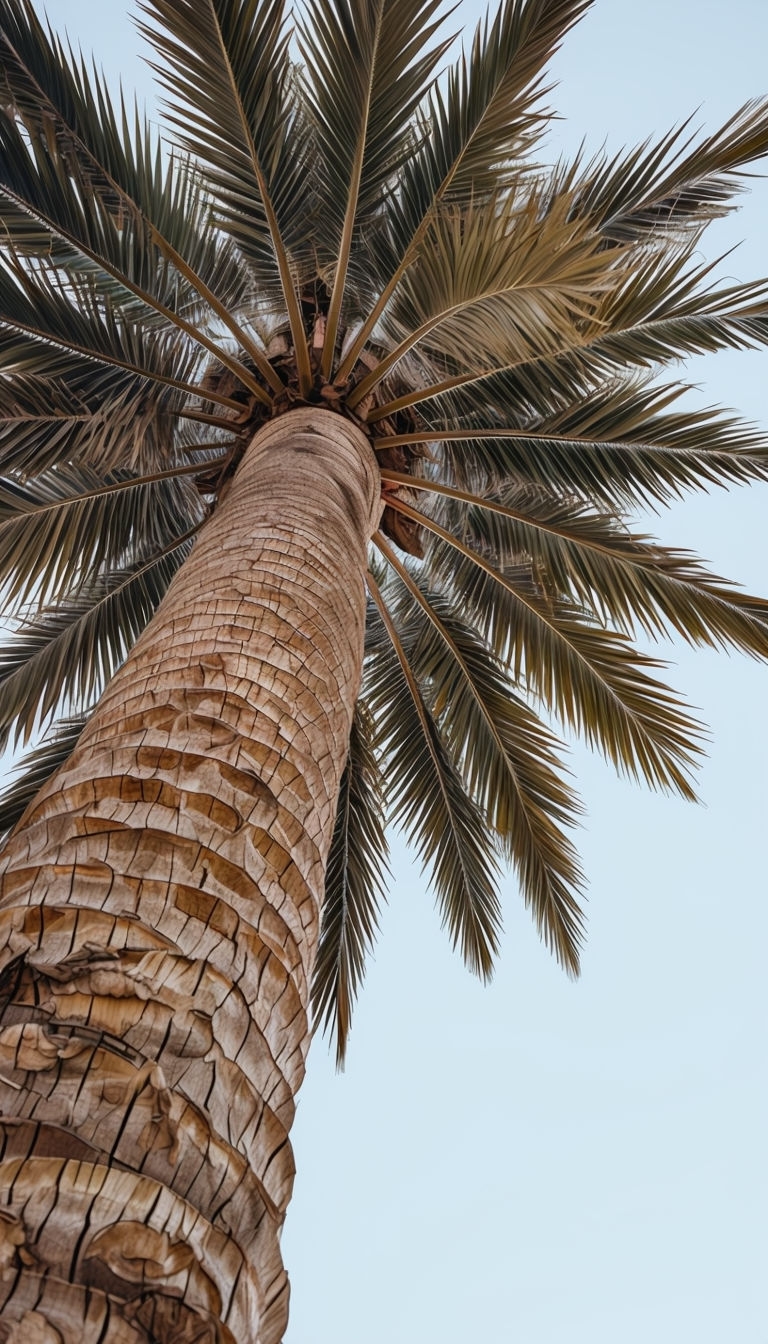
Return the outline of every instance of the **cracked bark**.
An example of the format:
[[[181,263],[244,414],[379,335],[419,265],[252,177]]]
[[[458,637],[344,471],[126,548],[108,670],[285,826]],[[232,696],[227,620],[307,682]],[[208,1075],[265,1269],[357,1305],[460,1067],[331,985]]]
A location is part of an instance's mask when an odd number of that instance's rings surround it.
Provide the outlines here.
[[[0,875],[0,1342],[71,1344],[277,1344],[286,1328],[288,1291],[278,1240],[294,1174],[289,1132],[308,1047],[308,985],[317,940],[324,871],[362,661],[366,548],[380,511],[378,470],[367,439],[350,423],[329,411],[306,408],[272,421],[256,435],[229,490],[144,634],[107,689],[72,758],[34,801],[5,847]]]

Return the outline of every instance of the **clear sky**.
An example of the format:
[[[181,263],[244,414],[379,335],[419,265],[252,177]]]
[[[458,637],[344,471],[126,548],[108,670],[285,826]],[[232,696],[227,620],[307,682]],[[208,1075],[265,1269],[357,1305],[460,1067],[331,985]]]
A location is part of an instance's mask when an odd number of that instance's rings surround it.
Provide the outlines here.
[[[712,726],[712,744],[700,778],[701,808],[642,793],[578,749],[572,760],[588,809],[579,842],[590,883],[589,939],[581,982],[568,983],[539,943],[509,879],[504,954],[493,986],[484,990],[465,973],[447,944],[416,866],[396,846],[391,901],[355,1023],[346,1073],[337,1077],[323,1042],[316,1041],[294,1131],[299,1176],[283,1243],[293,1291],[289,1344],[686,1344],[766,1344],[765,1290],[768,1208],[765,955],[768,927],[764,897],[768,668],[741,659],[671,647],[672,679]],[[768,93],[768,5],[758,0],[599,0],[557,57],[554,102],[564,119],[553,128],[552,150],[624,145],[664,131],[698,109],[694,122],[712,130],[748,98]],[[693,500],[646,525],[669,542],[696,548],[718,572],[766,593],[768,487]],[[51,21],[98,54],[107,71],[149,91],[148,76],[135,60],[140,46],[117,0],[49,0]],[[700,402],[731,404],[765,425],[768,414],[768,352],[696,361],[691,374]],[[723,271],[742,280],[768,274],[768,188],[758,181],[739,214],[713,232],[707,256],[745,240]],[[472,26],[480,8],[464,0],[457,17]]]

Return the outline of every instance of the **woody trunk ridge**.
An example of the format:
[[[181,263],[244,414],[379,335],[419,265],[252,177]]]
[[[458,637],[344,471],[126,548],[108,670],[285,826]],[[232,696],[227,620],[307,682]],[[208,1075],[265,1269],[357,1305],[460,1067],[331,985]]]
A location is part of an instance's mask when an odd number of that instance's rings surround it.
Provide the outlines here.
[[[270,422],[257,433],[230,488],[148,627],[111,683],[70,760],[35,800],[7,846],[0,882],[1,989],[0,1010],[0,1308],[5,1338],[69,1344],[73,1322],[79,1321],[77,1344],[187,1344],[276,1344],[285,1328],[288,1290],[277,1241],[295,1170],[288,1136],[308,1043],[308,982],[316,946],[325,866],[362,662],[367,544],[380,512],[378,468],[368,442],[352,423],[329,411],[303,407]]]

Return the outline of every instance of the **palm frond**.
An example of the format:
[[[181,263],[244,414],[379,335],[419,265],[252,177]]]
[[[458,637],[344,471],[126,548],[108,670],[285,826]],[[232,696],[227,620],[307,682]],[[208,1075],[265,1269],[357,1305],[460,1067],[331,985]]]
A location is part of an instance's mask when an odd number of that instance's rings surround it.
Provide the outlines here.
[[[141,421],[137,405],[129,403],[126,415],[115,396],[113,413],[109,418],[97,410],[90,410],[84,401],[70,392],[62,379],[25,377],[17,373],[12,380],[0,380],[0,472],[15,475],[21,480],[38,472],[45,472],[60,464],[79,460],[93,466],[97,443],[103,443],[108,456],[107,442],[119,443],[117,454],[121,461],[133,459],[137,425]]]
[[[369,587],[377,614],[369,613],[369,677],[365,696],[376,726],[376,749],[386,770],[388,811],[393,822],[401,828],[423,862],[454,947],[458,946],[469,969],[488,979],[498,947],[500,913],[497,886],[498,863],[482,809],[471,799],[445,745],[406,654],[404,646],[373,575],[369,574]]]
[[[295,227],[302,214],[295,208],[305,187],[308,144],[302,144],[303,121],[292,104],[292,80],[283,15],[283,0],[145,0],[140,6],[151,22],[138,25],[160,57],[152,66],[169,95],[169,117],[181,143],[204,169],[219,223],[229,232],[250,262],[262,290],[278,284],[288,314],[302,389],[306,392],[311,382],[308,351],[292,266],[290,244],[303,241]]]
[[[375,941],[380,906],[385,897],[384,877],[388,867],[388,847],[383,825],[383,781],[373,747],[374,724],[362,700],[357,703],[351,731],[348,757],[341,783],[334,831],[327,864],[320,936],[312,983],[312,1004],[315,1017],[323,1020],[325,1031],[335,1038],[337,1067],[342,1069],[345,1059],[353,1007],[364,978],[366,961]]]
[[[755,99],[744,106],[713,134],[695,142],[692,136],[685,138],[689,123],[674,129],[657,142],[650,142],[607,159],[604,153],[583,168],[578,161],[565,174],[569,186],[578,181],[579,210],[598,220],[602,237],[623,245],[691,229],[698,234],[708,222],[729,212],[733,197],[743,189],[744,167],[768,154],[768,102]]]
[[[102,478],[89,469],[68,467],[45,473],[25,484],[0,478],[0,590],[4,595],[7,614],[34,601],[39,608],[57,596],[83,584],[92,575],[121,562],[137,543],[149,550],[161,548],[192,519],[202,523],[204,512],[198,493],[183,481],[175,470],[139,477],[123,472]]]
[[[622,274],[616,288],[607,292],[595,316],[595,328],[585,341],[592,356],[623,367],[659,365],[679,360],[683,355],[709,353],[728,348],[739,349],[756,348],[768,339],[768,281],[719,287],[705,285],[716,263],[688,267],[689,246],[674,251],[668,248],[660,255],[636,259],[633,266]]]
[[[495,198],[482,206],[447,207],[433,220],[413,265],[404,277],[381,325],[393,347],[347,398],[350,406],[357,405],[414,346],[426,343],[429,353],[476,378],[504,366],[555,353],[581,340],[580,326],[596,316],[602,288],[609,280],[592,231],[570,221],[570,203],[567,199],[542,217],[536,192],[523,201]]]
[[[582,880],[574,847],[561,828],[573,824],[581,808],[563,778],[564,771],[551,733],[519,696],[500,663],[444,595],[428,590],[422,578],[408,571],[385,540],[379,536],[377,544],[412,600],[413,610],[408,617],[419,633],[409,640],[409,659],[420,684],[431,686],[431,707],[444,734],[444,739],[472,797],[499,838],[506,856],[516,867],[525,904],[532,908],[540,934],[570,973],[577,973],[583,920],[578,901]]]
[[[77,253],[90,265],[70,265],[65,279],[69,289],[78,278],[81,296],[88,281],[90,296],[119,311],[121,319],[156,327],[161,318],[166,329],[179,331],[231,369],[256,397],[268,402],[267,394],[246,366],[206,334],[204,325],[189,320],[165,302],[134,277],[139,265],[154,249],[125,245],[126,233],[111,206],[102,204],[85,173],[73,182],[74,171],[50,173],[42,191],[42,173],[31,170],[19,186],[27,142],[20,138],[13,160],[8,153],[8,141],[17,128],[0,111],[0,163],[8,163],[6,178],[0,181],[0,214],[10,239],[6,263],[19,287],[38,295],[46,290],[53,295],[59,287],[58,267]],[[38,265],[32,273],[24,263],[34,246],[48,264],[43,268]],[[68,246],[45,250],[51,236]],[[125,305],[125,292],[136,300],[132,309]],[[131,245],[140,235],[140,230],[127,233]],[[73,210],[70,203],[84,197],[86,201]],[[262,353],[256,356],[274,377]],[[10,202],[10,210],[2,211],[2,198]],[[45,305],[50,310],[50,296]],[[34,325],[23,329],[35,331]]]
[[[545,125],[546,113],[540,100],[548,91],[542,80],[542,70],[556,52],[563,37],[589,7],[593,0],[505,0],[493,21],[478,25],[468,59],[465,55],[449,73],[446,94],[435,84],[422,118],[416,120],[416,149],[399,171],[397,189],[387,200],[387,231],[378,233],[379,251],[374,261],[380,280],[380,296],[350,344],[337,375],[339,383],[349,376],[359,355],[411,263],[434,216],[444,201],[462,201],[500,191],[527,171],[525,156]]]
[[[231,289],[217,296],[211,287],[237,276],[242,293],[242,273],[232,252],[218,254],[208,205],[189,163],[175,156],[169,160],[136,109],[132,124],[124,104],[117,115],[104,80],[76,59],[53,34],[43,28],[29,0],[2,0],[0,7],[0,75],[8,104],[0,112],[0,195],[10,207],[8,223],[23,235],[24,246],[45,247],[45,234],[51,234],[50,256],[64,261],[69,248],[98,267],[148,307],[210,350],[214,348],[200,322],[188,321],[181,311],[189,304],[189,286],[204,299],[269,380],[273,373],[259,348],[239,326],[230,311]],[[225,350],[219,353],[258,397],[264,393],[246,366]],[[178,303],[180,289],[187,302]]]
[[[679,698],[648,673],[660,663],[636,650],[625,636],[602,626],[572,603],[551,597],[539,586],[528,562],[503,568],[468,546],[433,519],[395,498],[390,506],[418,522],[437,539],[426,558],[428,570],[437,586],[461,594],[467,615],[506,666],[548,710],[630,777],[695,800],[689,776],[699,753],[700,726],[681,710]]]
[[[13,732],[14,742],[26,741],[60,705],[71,705],[76,714],[82,704],[91,704],[117,669],[154,612],[175,572],[187,556],[197,527],[172,539],[163,549],[101,575],[18,628],[0,646],[0,745],[6,745]]]
[[[14,767],[14,776],[0,795],[0,838],[4,840],[10,831],[21,818],[29,805],[52,776],[66,761],[72,753],[86,724],[88,715],[61,720],[39,745],[19,760]]]
[[[52,469],[76,464],[106,474],[116,469],[150,472],[161,463],[173,463],[168,474],[187,473],[183,453],[193,445],[188,430],[168,406],[173,397],[147,395],[146,389],[117,370],[105,370],[90,361],[76,369],[80,377],[69,379],[19,374],[4,380],[0,367],[0,473],[14,477],[21,482]],[[193,443],[197,452],[214,453],[224,445],[198,435]]]
[[[199,352],[173,332],[159,332],[151,325],[139,324],[101,300],[89,285],[69,286],[67,293],[45,269],[37,268],[33,274],[6,254],[0,267],[0,363],[20,373],[33,373],[47,377],[72,376],[79,368],[84,378],[92,361],[115,370],[143,383],[184,395],[173,400],[167,394],[164,405],[178,410],[189,397],[208,400],[238,412],[243,409],[239,402],[212,392],[203,393],[193,380],[199,370]]]
[[[303,75],[314,125],[320,180],[317,184],[322,232],[330,235],[322,240],[334,265],[321,369],[326,378],[331,370],[353,238],[379,209],[382,194],[412,151],[410,122],[432,78],[435,66],[451,39],[428,46],[441,23],[434,19],[442,0],[309,0],[300,29],[300,46],[306,62]]]
[[[574,400],[586,379],[595,384],[632,368],[651,369],[679,361],[685,355],[712,353],[725,349],[752,350],[768,342],[768,282],[704,289],[700,287],[713,265],[684,270],[685,253],[626,261],[596,307],[592,321],[575,334],[561,328],[559,352],[545,346],[530,358],[499,358],[495,370],[480,367],[451,373],[437,384],[426,381],[416,389],[379,406],[367,416],[371,422],[386,419],[405,407],[417,407],[499,375],[510,374],[508,386],[516,383],[521,403],[537,402],[541,387],[551,380],[552,391]]]
[[[582,504],[562,501],[548,491],[513,485],[484,496],[385,470],[382,478],[432,493],[453,505],[442,511],[442,521],[474,549],[493,555],[502,567],[528,556],[533,572],[545,575],[547,586],[631,637],[640,629],[647,638],[679,636],[691,644],[723,648],[735,647],[756,657],[768,658],[768,601],[743,593],[711,573],[691,554],[664,546],[644,534],[634,534],[614,518]]]
[[[514,374],[496,375],[465,393],[460,390],[444,399],[442,413],[428,416],[428,430],[388,437],[380,442],[385,446],[436,445],[448,480],[477,492],[513,481],[527,482],[607,508],[651,508],[680,498],[686,491],[768,478],[768,441],[764,432],[729,414],[710,408],[691,410],[668,410],[688,389],[684,386],[648,385],[647,377],[630,377],[592,387],[587,379],[580,383],[580,396],[561,398],[550,385],[535,407],[521,399]],[[509,407],[521,427],[500,424],[501,407]]]
[[[77,465],[105,474],[118,469],[147,475],[169,468],[172,475],[186,470],[184,454],[189,450],[208,453],[220,452],[232,438],[213,439],[207,425],[205,437],[190,413],[174,406],[175,397],[164,389],[148,391],[146,384],[116,368],[104,368],[92,361],[50,359],[43,344],[25,345],[9,340],[7,347],[0,336],[0,350],[8,350],[8,363],[13,363],[13,354],[26,356],[26,374],[15,367],[12,377],[2,378],[4,360],[0,359],[0,471],[23,482],[57,467]],[[222,423],[230,431],[237,428],[230,419]],[[59,377],[47,377],[49,369]]]

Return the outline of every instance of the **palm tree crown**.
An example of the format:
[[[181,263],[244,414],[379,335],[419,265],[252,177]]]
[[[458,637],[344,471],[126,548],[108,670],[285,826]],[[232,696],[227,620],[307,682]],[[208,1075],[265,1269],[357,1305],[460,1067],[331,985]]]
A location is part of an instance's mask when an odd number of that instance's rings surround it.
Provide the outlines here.
[[[568,832],[580,812],[551,723],[582,736],[625,774],[690,798],[701,731],[633,638],[666,636],[768,656],[768,605],[708,573],[696,558],[633,529],[630,514],[695,489],[768,478],[768,453],[757,433],[731,416],[676,404],[684,387],[657,374],[686,354],[758,345],[768,337],[768,283],[719,285],[696,257],[703,229],[732,206],[743,168],[768,152],[768,103],[750,104],[710,138],[689,138],[685,128],[624,155],[543,166],[545,64],[591,0],[506,0],[446,74],[440,65],[451,42],[436,0],[308,0],[289,23],[281,0],[145,0],[141,7],[167,109],[162,139],[36,18],[31,0],[0,0],[0,196],[4,239],[0,280],[0,579],[13,629],[0,652],[0,730],[4,742],[45,732],[6,794],[0,820],[7,829],[73,748],[96,698],[153,613],[261,424],[303,405],[323,407],[351,420],[371,439],[381,470],[383,516],[371,550],[365,662],[328,869],[313,999],[344,1053],[351,1008],[375,930],[386,860],[385,822],[399,824],[428,869],[443,920],[472,970],[488,976],[498,944],[500,863],[511,862],[541,934],[570,972],[578,969],[581,871]]]

